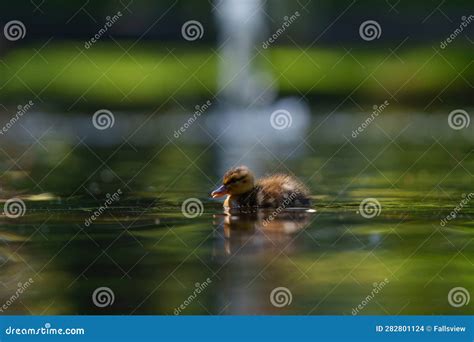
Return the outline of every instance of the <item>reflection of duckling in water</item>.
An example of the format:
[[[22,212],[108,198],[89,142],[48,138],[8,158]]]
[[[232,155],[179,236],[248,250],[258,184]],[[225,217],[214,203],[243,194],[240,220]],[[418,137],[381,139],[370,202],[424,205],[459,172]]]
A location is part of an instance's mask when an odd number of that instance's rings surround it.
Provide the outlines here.
[[[298,210],[282,211],[277,214],[267,209],[262,209],[257,212],[247,213],[230,214],[214,217],[217,219],[214,223],[222,226],[225,239],[223,240],[225,253],[229,255],[239,250],[241,254],[252,254],[259,252],[271,253],[275,250],[280,250],[284,248],[290,251],[297,247],[293,241],[295,235],[307,226],[311,222],[313,210]]]
[[[224,203],[224,207],[229,208],[243,208],[247,207],[264,208],[274,208],[309,207],[311,203],[308,190],[301,182],[289,175],[278,174],[262,178],[256,182],[253,174],[245,165],[232,169],[226,172],[223,178],[223,184],[211,193],[212,198],[220,197],[228,195]]]
[[[261,210],[256,213],[236,214],[229,214],[224,216],[224,228],[226,237],[230,236],[232,231],[246,232],[253,233],[257,230],[263,230],[267,233],[288,234],[293,234],[298,232],[310,223],[314,210],[283,211],[279,213],[273,212],[272,213],[268,210]]]

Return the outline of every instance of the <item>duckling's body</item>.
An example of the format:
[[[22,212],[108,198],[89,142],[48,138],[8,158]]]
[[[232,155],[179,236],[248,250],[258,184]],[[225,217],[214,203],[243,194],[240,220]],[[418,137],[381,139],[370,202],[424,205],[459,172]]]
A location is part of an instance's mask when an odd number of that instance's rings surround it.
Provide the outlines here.
[[[248,207],[271,208],[309,207],[311,203],[308,189],[298,180],[289,175],[281,174],[272,175],[261,179],[255,182],[252,172],[246,166],[242,166],[229,170],[224,176],[223,185],[217,189],[212,194],[213,197],[219,197],[227,195],[224,206],[230,208],[244,208]]]

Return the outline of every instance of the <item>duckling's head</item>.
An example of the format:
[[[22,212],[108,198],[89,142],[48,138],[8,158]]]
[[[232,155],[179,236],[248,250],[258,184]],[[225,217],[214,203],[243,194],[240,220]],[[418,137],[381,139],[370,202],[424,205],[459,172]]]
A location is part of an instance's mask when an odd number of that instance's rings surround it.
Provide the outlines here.
[[[223,196],[227,194],[232,195],[238,195],[246,193],[250,191],[254,188],[254,176],[252,172],[245,166],[240,166],[227,171],[224,175],[223,180],[223,184],[218,188],[211,193],[211,196],[214,198]]]

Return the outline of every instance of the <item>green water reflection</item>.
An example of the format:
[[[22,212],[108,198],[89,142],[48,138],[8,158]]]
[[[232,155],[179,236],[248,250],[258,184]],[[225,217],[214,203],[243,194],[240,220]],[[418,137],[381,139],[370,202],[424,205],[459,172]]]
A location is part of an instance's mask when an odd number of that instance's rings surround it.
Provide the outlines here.
[[[438,141],[434,138],[414,143],[385,141],[381,143],[350,141],[323,144],[316,136],[307,141],[315,150],[305,149],[286,162],[284,167],[270,155],[261,157],[266,170],[286,171],[286,166],[312,188],[316,213],[284,213],[269,226],[262,226],[262,216],[224,216],[219,202],[208,199],[208,193],[221,178],[216,166],[216,148],[207,149],[207,144],[163,144],[153,147],[94,147],[51,142],[47,151],[37,146],[25,154],[16,166],[6,154],[2,156],[4,200],[15,196],[23,198],[27,208],[24,216],[14,219],[2,216],[0,226],[1,248],[0,303],[11,302],[3,314],[171,314],[187,300],[183,314],[348,314],[365,300],[359,314],[474,314],[473,303],[455,309],[448,302],[448,292],[459,285],[474,294],[474,210],[471,202],[464,207],[456,219],[443,226],[439,223],[464,197],[473,192],[474,154],[472,145],[462,141]],[[96,307],[91,300],[92,292],[101,285],[111,288],[115,296],[114,304],[103,308]],[[182,216],[181,203],[192,196],[203,201],[204,213],[194,219]],[[364,198],[376,198],[381,204],[381,214],[370,219],[360,216],[359,205]],[[277,308],[270,301],[270,292],[277,287],[287,287],[292,293],[291,305]],[[87,227],[84,223],[116,189],[121,189],[123,196]],[[34,282],[17,299],[11,300],[20,283],[24,284],[30,277]],[[15,160],[24,153],[25,148],[5,147],[5,152]],[[208,277],[213,282],[194,299],[188,298]],[[366,300],[376,284],[387,283],[372,299]]]

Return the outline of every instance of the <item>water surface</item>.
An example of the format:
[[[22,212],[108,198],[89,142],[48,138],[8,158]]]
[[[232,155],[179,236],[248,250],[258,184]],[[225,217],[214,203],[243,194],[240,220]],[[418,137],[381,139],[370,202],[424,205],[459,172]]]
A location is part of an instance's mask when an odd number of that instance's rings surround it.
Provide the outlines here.
[[[98,144],[91,137],[81,136],[66,140],[53,135],[29,141],[10,139],[1,148],[3,199],[22,198],[27,208],[20,218],[0,217],[0,303],[9,303],[3,314],[175,314],[181,305],[180,314],[441,314],[474,314],[472,303],[454,308],[448,301],[448,292],[455,287],[464,287],[474,295],[474,212],[472,201],[465,205],[454,220],[442,225],[440,221],[473,192],[474,160],[472,130],[454,131],[447,124],[445,116],[388,115],[380,118],[355,139],[351,133],[367,116],[340,113],[325,120],[326,116],[314,117],[301,139],[286,145],[277,145],[255,138],[246,146],[230,146],[218,132],[209,131],[203,123],[194,127],[201,139],[169,139],[172,133],[161,134],[161,127],[156,128],[157,141],[150,145],[119,137],[120,143]],[[312,189],[315,213],[296,211],[285,212],[264,227],[262,214],[225,216],[219,201],[208,199],[208,193],[218,184],[223,169],[229,166],[222,160],[256,164],[258,174],[277,171],[294,173]],[[109,287],[114,294],[114,304],[101,308],[93,304],[92,294],[98,287]],[[192,219],[182,214],[182,203],[192,197],[203,203],[203,212]],[[270,301],[272,290],[284,286],[291,294],[291,302],[281,308]],[[359,207],[364,199],[376,199],[381,207],[371,219],[363,216]],[[90,224],[85,223],[119,189],[122,194]],[[32,284],[12,302],[11,296],[31,278]],[[190,298],[203,283],[205,287],[196,297]]]

